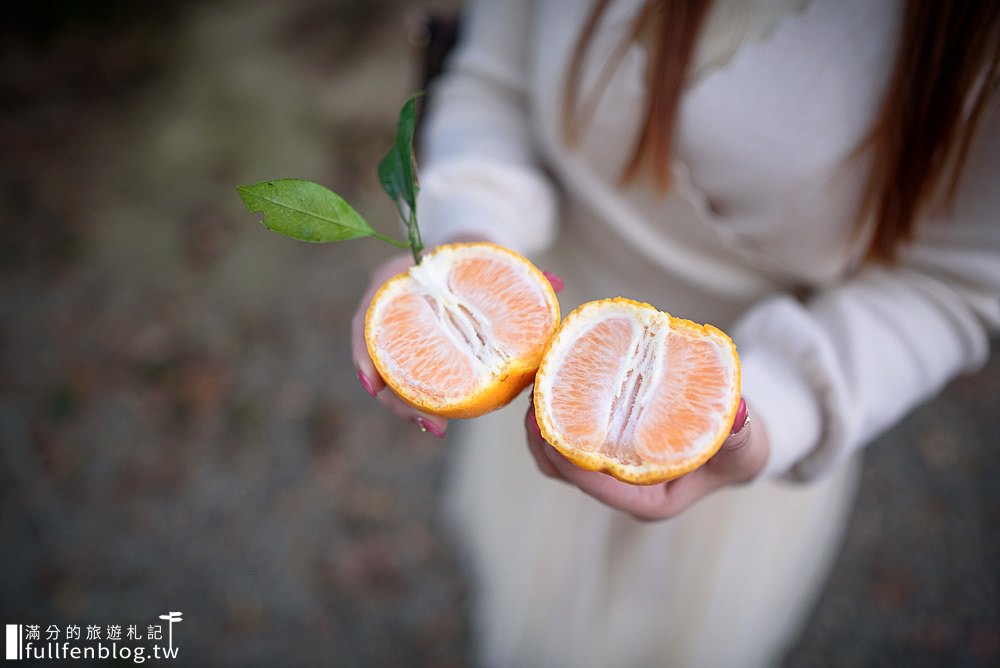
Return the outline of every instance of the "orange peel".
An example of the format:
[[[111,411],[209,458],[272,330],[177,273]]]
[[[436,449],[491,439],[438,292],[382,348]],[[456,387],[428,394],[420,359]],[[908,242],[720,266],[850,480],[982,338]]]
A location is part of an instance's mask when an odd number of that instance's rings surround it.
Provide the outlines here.
[[[620,297],[586,303],[569,314],[550,340],[537,373],[533,397],[535,415],[542,437],[580,468],[605,472],[623,481],[638,484],[652,484],[676,478],[701,466],[718,451],[730,432],[740,400],[740,364],[732,339],[718,328],[671,316],[647,304]]]
[[[375,294],[365,317],[365,338],[367,349],[381,377],[397,395],[419,411],[447,418],[472,418],[506,405],[533,381],[545,346],[559,322],[559,304],[550,282],[539,269],[521,255],[495,244],[480,242],[441,245],[424,257],[421,263],[388,280]]]

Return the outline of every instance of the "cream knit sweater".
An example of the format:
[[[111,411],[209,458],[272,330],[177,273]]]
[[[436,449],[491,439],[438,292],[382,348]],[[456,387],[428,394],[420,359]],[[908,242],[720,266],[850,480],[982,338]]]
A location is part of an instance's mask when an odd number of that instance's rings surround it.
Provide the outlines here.
[[[868,442],[954,376],[983,363],[1000,320],[1000,110],[994,99],[970,156],[955,207],[923,220],[920,235],[893,268],[859,264],[860,243],[852,224],[867,162],[850,156],[869,127],[893,63],[900,9],[896,2],[817,0],[810,2],[719,2],[709,22],[682,105],[674,170],[677,186],[665,197],[639,184],[621,188],[616,181],[633,141],[643,97],[646,53],[634,44],[610,79],[580,145],[568,148],[561,136],[563,76],[590,3],[572,0],[483,0],[469,4],[462,43],[448,74],[433,90],[433,109],[428,121],[420,207],[429,242],[475,233],[545,260],[548,251],[584,300],[621,294],[648,301],[676,315],[714,323],[733,334],[743,362],[744,394],[769,432],[773,452],[765,474],[811,478]],[[586,61],[583,92],[596,82],[602,62],[619,44],[639,1],[613,2]]]

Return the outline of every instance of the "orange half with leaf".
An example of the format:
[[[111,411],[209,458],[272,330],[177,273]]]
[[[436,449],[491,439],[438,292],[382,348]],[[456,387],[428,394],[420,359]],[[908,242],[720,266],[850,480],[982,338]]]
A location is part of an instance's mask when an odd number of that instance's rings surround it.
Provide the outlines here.
[[[735,347],[727,335],[715,327],[677,318],[646,304],[622,298],[585,303],[568,315],[555,333],[545,353],[536,378],[533,398],[536,418],[542,436],[570,461],[585,469],[605,472],[629,483],[650,484],[676,478],[702,465],[720,448],[730,432],[740,399],[740,367]]]
[[[369,354],[382,378],[395,393],[418,410],[448,418],[474,417],[508,404],[535,376],[544,348],[559,322],[559,303],[547,278],[527,259],[503,247],[488,243],[460,243],[440,246],[407,271],[387,281],[374,296],[366,315],[365,338]]]

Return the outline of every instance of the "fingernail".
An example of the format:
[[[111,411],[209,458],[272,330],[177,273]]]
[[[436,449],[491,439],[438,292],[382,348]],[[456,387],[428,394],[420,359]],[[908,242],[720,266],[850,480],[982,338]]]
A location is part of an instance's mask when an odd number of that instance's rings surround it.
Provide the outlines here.
[[[741,398],[734,420],[731,432],[733,434],[737,434],[746,426],[747,420],[747,408],[745,400]]]
[[[371,382],[363,372],[359,370],[358,373],[358,378],[365,391],[371,396],[376,397],[378,393],[375,392]]]
[[[535,436],[541,440],[545,440],[541,436],[540,429],[535,416],[534,411],[531,411],[529,423],[532,430]]]
[[[565,284],[562,278],[556,274],[548,271],[543,271],[543,275],[547,278],[552,286],[553,290],[557,293],[561,292],[564,288]]]
[[[432,422],[424,418],[421,417],[414,420],[422,432],[429,432],[435,437],[443,439],[445,435],[444,430]]]

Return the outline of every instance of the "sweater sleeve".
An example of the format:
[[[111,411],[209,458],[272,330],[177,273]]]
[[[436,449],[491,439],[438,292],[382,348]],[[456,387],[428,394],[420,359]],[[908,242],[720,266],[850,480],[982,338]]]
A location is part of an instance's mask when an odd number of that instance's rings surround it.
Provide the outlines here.
[[[552,185],[537,166],[529,125],[527,105],[527,45],[531,21],[531,3],[526,0],[479,0],[468,3],[462,18],[460,41],[448,62],[446,72],[432,85],[429,109],[422,128],[424,152],[421,162],[421,187],[418,204],[425,242],[432,245],[463,236],[481,236],[523,253],[533,253],[545,248],[555,236],[556,200]]]
[[[903,248],[898,263],[892,266],[868,265],[849,281],[821,292],[804,304],[787,297],[777,297],[753,307],[733,329],[743,360],[744,395],[766,423],[773,453],[764,474],[808,480],[841,461],[940,390],[954,376],[983,364],[989,355],[989,337],[1000,328],[1000,196],[1000,104],[993,104],[985,115],[969,157],[954,205],[947,213],[922,220],[916,240]]]

